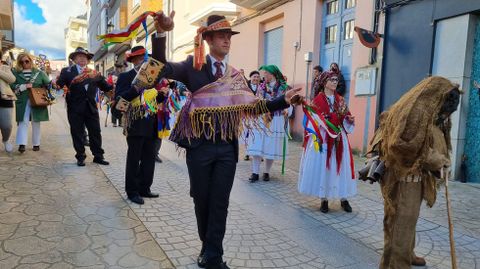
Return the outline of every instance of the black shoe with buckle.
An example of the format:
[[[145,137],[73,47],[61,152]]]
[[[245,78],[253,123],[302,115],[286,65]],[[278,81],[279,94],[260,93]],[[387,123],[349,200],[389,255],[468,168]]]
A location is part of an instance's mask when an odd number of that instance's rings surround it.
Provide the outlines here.
[[[197,263],[198,267],[203,268],[207,267],[206,266],[206,261],[204,257],[203,253],[202,254],[201,252],[197,258]]]
[[[158,193],[154,193],[150,191],[145,193],[140,193],[140,196],[146,198],[158,198],[159,196],[159,194]]]
[[[21,153],[24,153],[26,151],[25,146],[26,145],[19,145],[18,151]]]
[[[250,176],[249,180],[251,183],[255,182],[259,180],[259,175],[254,173],[252,173],[251,178]]]
[[[207,262],[206,265],[206,269],[229,269],[231,268],[227,266],[225,262],[215,263],[212,264],[212,263]]]
[[[142,205],[143,203],[144,205],[144,199],[139,195],[132,195],[134,196],[129,196],[128,199],[134,203]]]
[[[101,165],[109,165],[109,162],[102,158],[97,158],[96,156],[93,160],[93,162]]]
[[[85,167],[85,161],[83,160],[77,160],[77,166],[83,167],[84,165]]]
[[[33,146],[32,150],[35,151],[39,151],[40,150],[40,146]]]
[[[321,203],[320,211],[323,213],[328,213],[329,209],[328,204],[328,200],[323,200]]]
[[[343,200],[342,202],[341,200],[341,206],[344,210],[346,212],[351,213],[352,211],[352,209],[348,201],[347,200]]]
[[[269,181],[270,179],[269,173],[264,173],[263,176],[263,181]]]

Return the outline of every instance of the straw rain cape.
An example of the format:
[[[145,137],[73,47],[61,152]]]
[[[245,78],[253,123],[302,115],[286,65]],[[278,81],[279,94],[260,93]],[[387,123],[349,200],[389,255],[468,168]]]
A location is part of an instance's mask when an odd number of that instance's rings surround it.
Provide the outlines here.
[[[250,90],[245,79],[241,73],[229,66],[228,66],[226,74],[221,78],[214,82],[209,84],[194,92],[182,109],[170,137],[171,141],[180,141],[186,139],[190,142],[191,139],[204,137],[208,140],[215,140],[218,135],[225,141],[237,139],[242,132],[245,125],[247,128],[258,127],[258,115],[268,112],[266,101],[258,99]]]

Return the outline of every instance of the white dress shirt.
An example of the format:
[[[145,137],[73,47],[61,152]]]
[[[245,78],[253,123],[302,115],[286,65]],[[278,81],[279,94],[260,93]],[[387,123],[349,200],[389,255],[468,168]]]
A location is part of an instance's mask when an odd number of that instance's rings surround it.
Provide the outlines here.
[[[215,62],[217,62],[219,61],[212,56],[210,55],[207,56],[210,57],[211,63],[212,74],[215,75],[217,70],[216,65],[215,67]],[[227,66],[226,63],[225,59],[219,62],[223,63],[222,64],[221,68],[222,70],[222,74],[225,75],[226,67]]]
[[[83,68],[77,64],[76,66],[79,74],[83,74],[82,73],[84,69],[85,68]],[[87,92],[88,90],[88,84],[85,84],[84,87]]]

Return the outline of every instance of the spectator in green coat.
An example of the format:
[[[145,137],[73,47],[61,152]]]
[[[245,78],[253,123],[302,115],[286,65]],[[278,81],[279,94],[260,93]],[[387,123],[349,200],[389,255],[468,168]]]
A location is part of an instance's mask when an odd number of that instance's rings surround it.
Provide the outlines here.
[[[29,122],[32,121],[32,139],[33,151],[40,151],[40,140],[41,136],[40,121],[49,121],[49,117],[47,107],[32,107],[30,103],[29,94],[29,90],[32,88],[46,87],[50,82],[49,77],[42,71],[35,67],[31,56],[26,53],[20,53],[17,58],[16,66],[13,70],[16,80],[11,86],[17,95],[16,108],[16,120],[18,125],[16,138],[16,142],[19,147],[19,152],[23,153],[27,144]]]

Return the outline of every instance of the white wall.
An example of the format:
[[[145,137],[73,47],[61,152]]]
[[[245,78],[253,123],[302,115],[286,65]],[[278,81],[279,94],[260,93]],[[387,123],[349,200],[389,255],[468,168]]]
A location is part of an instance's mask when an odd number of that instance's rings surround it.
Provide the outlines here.
[[[458,109],[452,116],[452,129],[451,133],[452,143],[452,164],[453,172],[456,179],[460,171],[461,157],[464,151],[466,129],[466,125],[468,110],[468,101],[473,53],[473,48],[475,33],[475,27],[476,17],[472,15],[468,14],[439,21],[436,26],[436,31],[434,53],[434,58],[432,68],[432,75],[442,76],[449,79],[453,82],[459,84],[461,89],[466,92],[461,98],[460,104]]]

